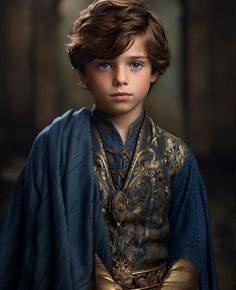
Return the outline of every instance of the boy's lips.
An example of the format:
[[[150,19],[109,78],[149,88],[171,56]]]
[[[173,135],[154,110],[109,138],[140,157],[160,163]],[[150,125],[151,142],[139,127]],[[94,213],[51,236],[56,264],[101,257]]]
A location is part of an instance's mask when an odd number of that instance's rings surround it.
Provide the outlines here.
[[[122,101],[127,99],[132,95],[126,92],[119,92],[117,93],[111,94],[110,96],[114,99]]]
[[[119,92],[117,93],[111,94],[112,97],[121,96],[128,95],[132,95],[126,92]]]

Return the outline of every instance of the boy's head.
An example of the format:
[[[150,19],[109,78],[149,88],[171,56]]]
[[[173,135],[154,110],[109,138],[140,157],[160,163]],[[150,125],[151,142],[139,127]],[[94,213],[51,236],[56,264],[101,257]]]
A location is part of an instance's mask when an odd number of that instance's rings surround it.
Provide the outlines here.
[[[170,59],[168,44],[162,25],[157,17],[154,16],[147,8],[143,0],[97,0],[86,9],[82,11],[75,21],[70,34],[70,41],[67,46],[72,66],[77,69],[82,73],[85,73],[85,64],[95,59],[113,59],[117,57],[127,50],[132,44],[136,36],[143,36],[145,39],[146,51],[152,66],[152,70],[161,75],[169,65],[169,57]]]

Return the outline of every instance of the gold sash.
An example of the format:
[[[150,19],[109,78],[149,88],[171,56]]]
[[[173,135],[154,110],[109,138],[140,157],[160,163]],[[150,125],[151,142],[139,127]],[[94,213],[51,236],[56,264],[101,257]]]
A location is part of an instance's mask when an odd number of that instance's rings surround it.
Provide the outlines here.
[[[198,290],[198,277],[194,266],[191,261],[184,259],[180,259],[174,263],[163,276],[163,271],[165,268],[164,264],[159,266],[155,268],[144,271],[138,271],[133,273],[133,277],[141,282],[143,277],[143,281],[146,286],[138,288],[133,287],[128,289],[123,289],[124,290],[181,290]],[[122,289],[113,279],[113,278],[109,272],[105,267],[98,256],[96,255],[95,259],[96,271],[96,290],[122,290]],[[161,282],[157,281],[161,275],[164,281]],[[146,285],[148,276],[150,285]],[[152,275],[156,275],[156,278]]]

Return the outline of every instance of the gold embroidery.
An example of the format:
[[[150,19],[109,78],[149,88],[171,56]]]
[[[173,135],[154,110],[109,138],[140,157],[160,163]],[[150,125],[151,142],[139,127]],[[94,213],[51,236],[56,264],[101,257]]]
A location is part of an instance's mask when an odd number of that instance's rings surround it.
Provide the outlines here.
[[[170,173],[171,177],[175,175],[180,171],[184,164],[187,158],[187,150],[186,146],[183,141],[164,130],[155,125],[151,118],[149,119],[151,128],[150,131],[151,133],[149,138],[149,142],[155,146],[161,148],[159,147],[163,147],[163,154],[162,159],[158,162],[161,162],[167,166],[169,170],[169,175]],[[162,139],[163,144],[159,143]]]
[[[132,169],[135,163],[134,158],[131,163],[130,170],[129,170],[122,190],[117,192],[114,186],[105,151],[101,138],[98,131],[94,125],[93,130],[99,145],[100,150],[98,152],[94,152],[94,157],[95,165],[94,169],[95,175],[97,179],[99,188],[103,194],[102,199],[102,206],[105,206],[109,193],[109,186],[107,186],[108,182],[113,193],[112,210],[112,214],[118,224],[122,221],[127,214],[126,195],[121,193],[126,191],[126,188],[128,184],[127,180],[129,180],[132,173]],[[134,156],[140,151],[140,144],[143,136],[144,126],[145,120],[142,125],[140,130],[138,139],[135,150]],[[123,211],[120,210],[122,207]]]
[[[165,131],[164,136],[166,141],[166,145],[165,156],[169,162],[169,167],[170,173],[171,175],[175,175],[179,172],[183,165],[186,158],[186,153],[187,155],[186,148],[182,142],[178,139],[170,134],[166,132]]]
[[[162,263],[157,267],[152,268],[143,270],[136,271],[132,271],[132,269],[130,266],[123,262],[122,262],[115,265],[117,266],[113,268],[113,276],[115,281],[121,285],[126,289],[142,290],[143,289],[160,289],[161,285],[167,269],[166,263],[164,262]]]
[[[118,155],[122,157],[123,158],[131,158],[132,154],[130,151],[125,149],[126,150],[121,150],[119,151],[106,148],[103,149],[107,152],[108,152],[113,155]]]
[[[171,197],[170,183],[172,177],[176,175],[182,168],[187,157],[187,151],[186,147],[182,141],[156,126],[149,117],[145,117],[138,136],[135,150],[123,187],[117,191],[114,186],[105,151],[100,135],[95,127],[93,129],[99,149],[94,151],[94,170],[99,189],[102,193],[102,198],[101,202],[103,211],[110,235],[112,253],[115,269],[127,271],[124,273],[125,281],[129,281],[128,273],[134,272],[138,269],[142,269],[147,265],[155,265],[159,258],[167,257],[167,235],[169,230],[168,215],[168,210]],[[147,142],[141,146],[144,137]]]
[[[114,217],[117,222],[118,223],[119,223],[123,222],[126,216],[126,214],[128,210],[127,205],[127,197],[125,193],[121,191],[118,191],[114,196],[112,202],[112,208]]]
[[[111,169],[111,173],[114,174],[121,176],[123,179],[127,174],[127,169]]]

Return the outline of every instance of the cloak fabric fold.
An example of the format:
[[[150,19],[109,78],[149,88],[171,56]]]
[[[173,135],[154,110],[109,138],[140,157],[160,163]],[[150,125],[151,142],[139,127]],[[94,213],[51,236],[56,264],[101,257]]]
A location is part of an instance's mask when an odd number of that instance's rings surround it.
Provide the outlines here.
[[[41,132],[34,142],[28,161],[13,190],[0,222],[0,290],[83,290],[94,289],[94,263],[95,251],[109,270],[112,264],[107,232],[100,207],[100,197],[95,185],[93,170],[90,112],[85,108],[78,111],[71,110],[55,120],[51,125]]]
[[[199,280],[199,290],[218,290],[214,258],[212,247],[211,232],[208,214],[207,197],[205,189],[198,167],[197,163],[191,151],[189,149],[189,156],[182,169],[172,182],[172,197],[169,215],[170,228],[168,249],[170,262],[185,258],[191,260],[194,264],[198,272]]]

